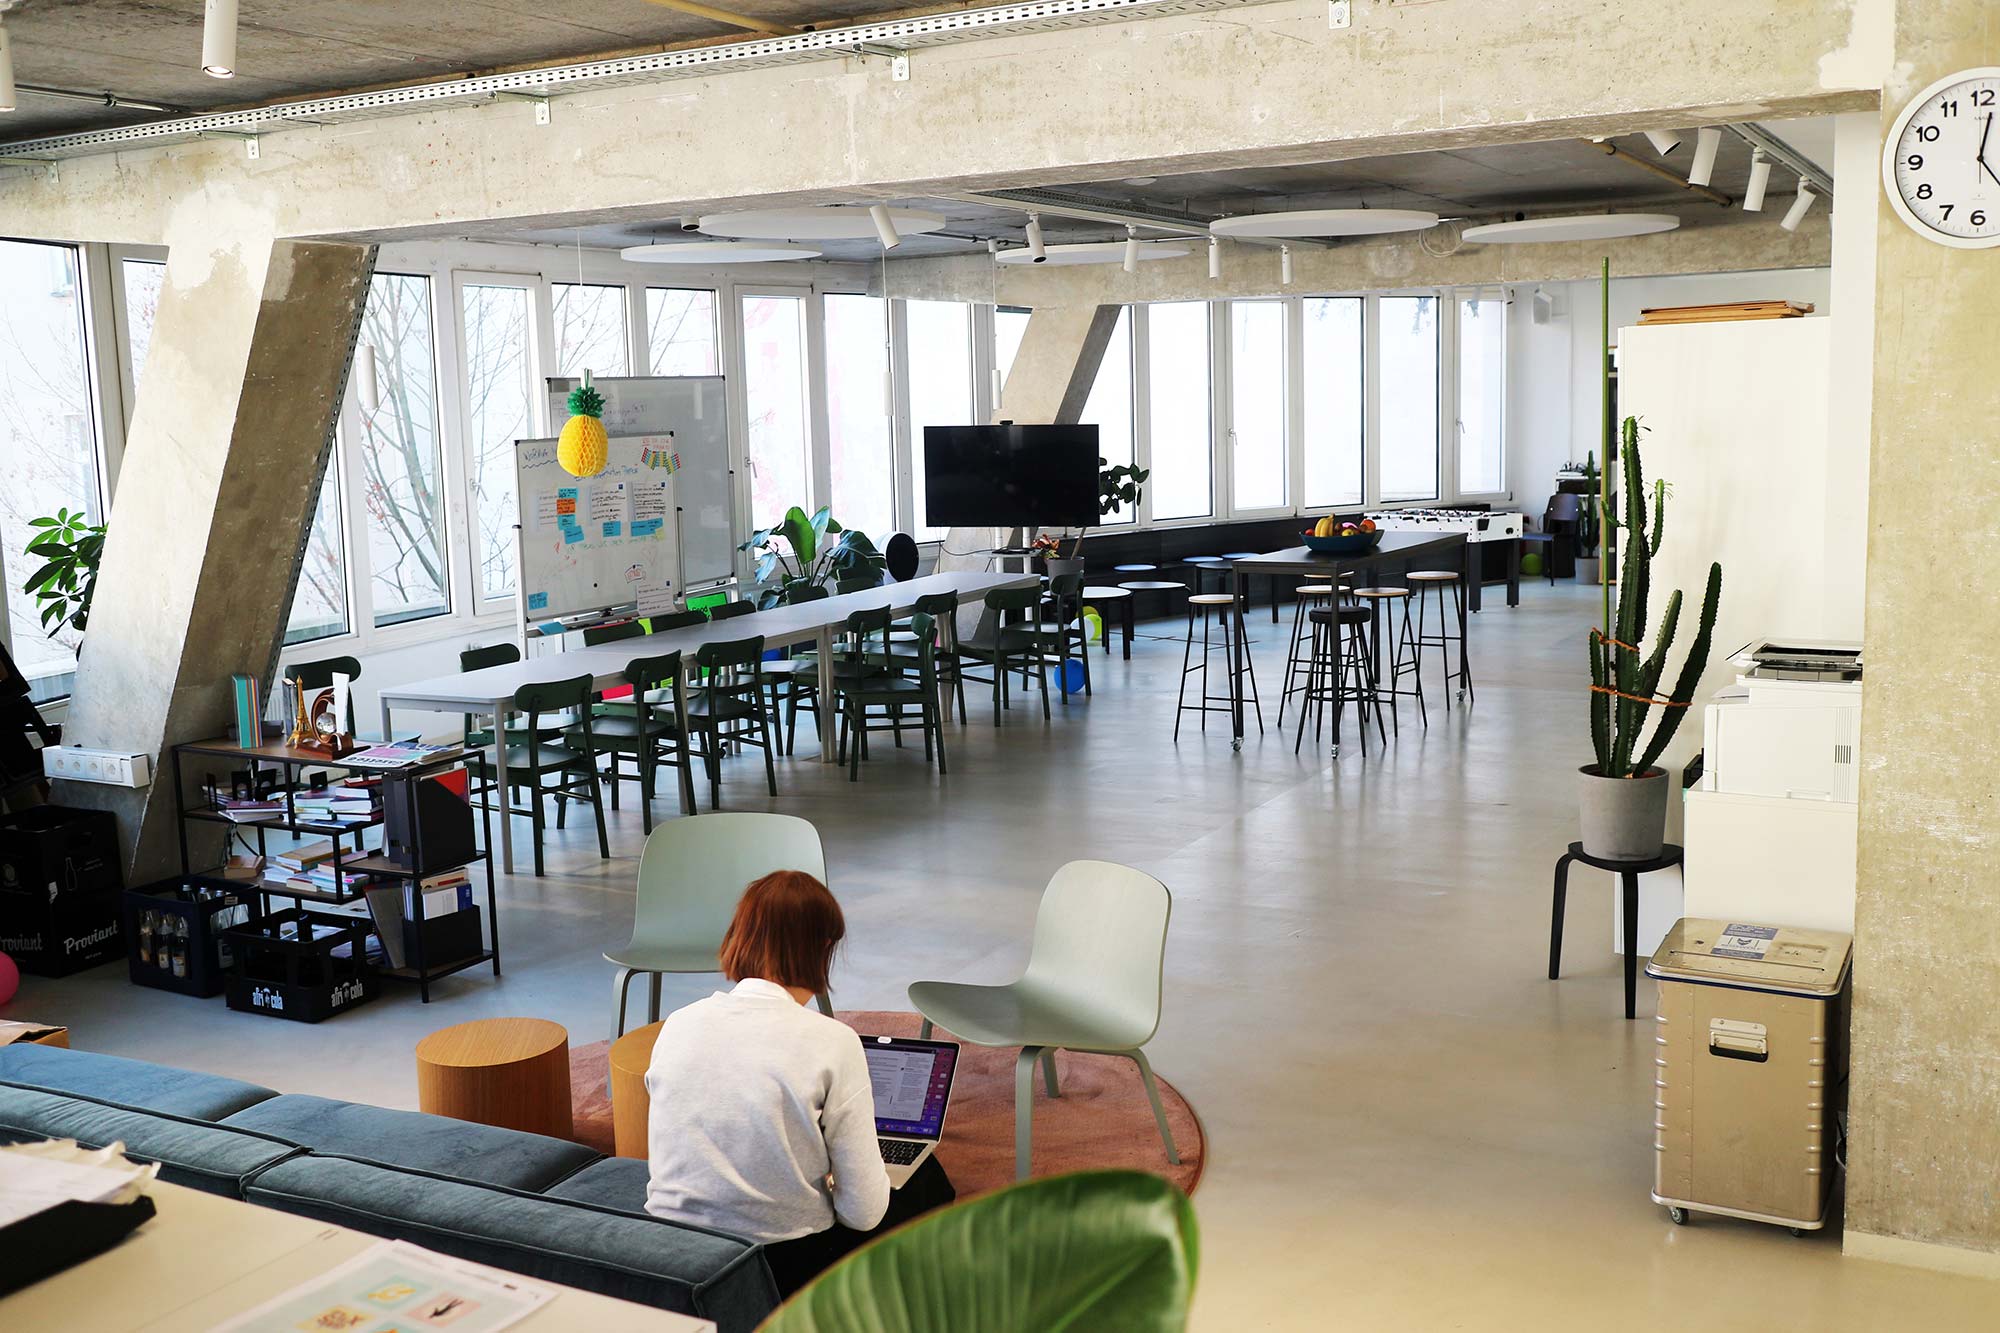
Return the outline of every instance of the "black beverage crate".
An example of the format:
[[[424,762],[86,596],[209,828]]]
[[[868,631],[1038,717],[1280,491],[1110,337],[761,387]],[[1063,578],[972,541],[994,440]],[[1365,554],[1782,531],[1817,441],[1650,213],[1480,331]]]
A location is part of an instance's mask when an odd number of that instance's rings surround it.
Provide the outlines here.
[[[0,815],[0,951],[10,955],[23,972],[57,978],[114,959],[124,951],[120,933],[120,893],[122,884],[115,818],[109,812],[45,805]]]
[[[259,919],[253,885],[199,875],[164,880],[124,894],[124,924],[129,972],[133,983],[203,998],[223,993],[225,974],[235,961],[227,930]]]
[[[380,979],[366,961],[366,940],[370,930],[368,921],[354,916],[301,909],[276,911],[255,922],[226,932],[239,962],[226,976],[225,997],[229,1008],[304,1022],[319,1022],[375,997]]]

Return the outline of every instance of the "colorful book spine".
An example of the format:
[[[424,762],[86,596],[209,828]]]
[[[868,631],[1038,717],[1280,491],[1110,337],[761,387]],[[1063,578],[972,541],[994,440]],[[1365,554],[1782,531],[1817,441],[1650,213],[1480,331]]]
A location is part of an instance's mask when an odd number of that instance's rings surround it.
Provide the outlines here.
[[[232,699],[234,723],[239,746],[246,749],[254,748],[262,744],[262,724],[263,696],[258,679],[254,675],[238,673],[232,676]]]

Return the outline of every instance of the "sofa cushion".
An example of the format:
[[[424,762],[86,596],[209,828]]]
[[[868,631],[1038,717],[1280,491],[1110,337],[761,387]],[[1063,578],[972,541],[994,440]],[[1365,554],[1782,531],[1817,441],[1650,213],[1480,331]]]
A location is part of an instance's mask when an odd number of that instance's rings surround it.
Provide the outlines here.
[[[110,1105],[69,1094],[0,1084],[0,1142],[24,1142],[67,1137],[93,1149],[121,1142],[128,1157],[161,1163],[161,1178],[171,1183],[238,1198],[244,1178],[300,1150],[264,1137],[187,1118]]]
[[[704,1229],[606,1211],[587,1204],[399,1171],[345,1159],[303,1156],[270,1167],[247,1182],[245,1197],[255,1203],[397,1239],[529,1276],[713,1320],[721,1333],[748,1333],[777,1306],[776,1288],[758,1245]]]
[[[538,1192],[598,1159],[597,1152],[574,1142],[416,1112],[400,1111],[298,1094],[278,1095],[226,1118],[224,1124],[267,1134],[323,1155],[336,1155],[473,1182]]]
[[[640,1159],[612,1156],[599,1161],[543,1191],[549,1197],[580,1201],[627,1214],[650,1217],[645,1208],[650,1174],[649,1162]]]
[[[102,1054],[34,1044],[15,1043],[0,1047],[0,1082],[78,1094],[101,1102],[201,1120],[218,1120],[277,1095],[271,1089],[233,1079]]]

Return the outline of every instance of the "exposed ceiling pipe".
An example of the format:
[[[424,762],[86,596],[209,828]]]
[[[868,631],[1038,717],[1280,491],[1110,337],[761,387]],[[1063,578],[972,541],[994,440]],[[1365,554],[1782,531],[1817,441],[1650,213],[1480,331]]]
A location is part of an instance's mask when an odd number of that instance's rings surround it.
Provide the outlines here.
[[[123,96],[110,91],[89,92],[21,83],[16,86],[20,93],[53,99],[88,103],[109,108],[168,114],[177,113],[185,109],[178,106],[151,102]]]
[[[1588,146],[1620,161],[1628,163],[1722,207],[1730,207],[1734,202],[1729,196],[1706,186],[1690,183],[1676,172],[1628,152],[1607,141],[1583,140]]]
[[[952,193],[943,196],[957,201],[1013,209],[1029,213],[1100,223],[1121,228],[1138,227],[1179,236],[1206,238],[1210,235],[1208,221],[1188,216],[1106,205],[1051,190],[1026,189]],[[1238,243],[1276,248],[1287,244],[1296,250],[1328,248],[1321,242],[1309,240],[1249,237],[1230,237]]]

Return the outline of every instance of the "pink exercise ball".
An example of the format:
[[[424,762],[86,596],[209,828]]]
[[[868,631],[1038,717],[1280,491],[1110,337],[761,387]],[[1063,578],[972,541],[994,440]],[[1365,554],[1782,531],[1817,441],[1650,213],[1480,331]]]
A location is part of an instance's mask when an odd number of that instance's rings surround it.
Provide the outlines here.
[[[6,953],[0,953],[0,1006],[4,1006],[12,1000],[18,991],[20,976],[19,969],[13,960]]]

